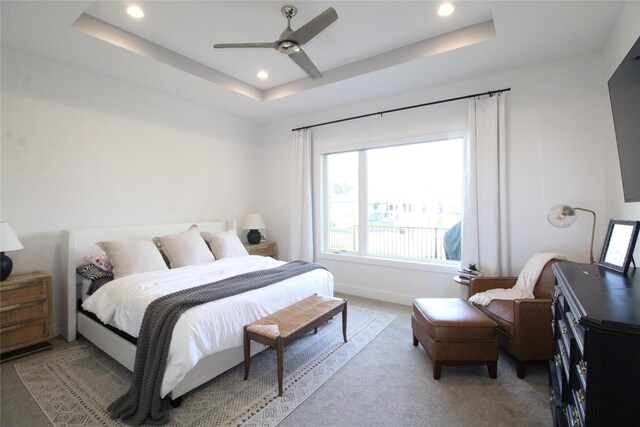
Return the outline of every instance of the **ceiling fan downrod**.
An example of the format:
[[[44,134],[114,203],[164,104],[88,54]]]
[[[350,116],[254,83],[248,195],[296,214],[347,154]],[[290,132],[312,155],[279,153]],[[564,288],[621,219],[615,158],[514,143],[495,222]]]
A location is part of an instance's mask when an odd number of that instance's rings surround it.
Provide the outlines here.
[[[286,5],[281,8],[281,11],[285,17],[288,21],[288,23],[290,23],[290,19],[294,17],[295,16],[297,12],[297,8],[294,6]]]
[[[297,14],[297,8],[294,6],[286,5],[281,8],[282,15],[283,14],[287,20],[287,28],[283,32],[280,37],[281,40],[276,48],[283,53],[289,55],[296,53],[300,51],[300,47],[298,43],[293,40],[288,40],[289,35],[293,32],[290,24],[292,18]]]

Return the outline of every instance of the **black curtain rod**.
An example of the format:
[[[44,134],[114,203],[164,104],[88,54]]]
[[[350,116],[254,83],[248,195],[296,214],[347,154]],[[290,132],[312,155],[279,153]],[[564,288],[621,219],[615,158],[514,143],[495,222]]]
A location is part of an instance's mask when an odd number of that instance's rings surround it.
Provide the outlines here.
[[[453,98],[414,105],[372,113],[365,114],[316,124],[300,127],[291,130],[294,131],[308,129],[321,126],[359,119],[363,118],[395,112],[411,109],[433,105],[455,101],[465,99],[487,95],[492,96],[495,94],[510,91],[512,88],[506,88],[504,89],[496,90]]]

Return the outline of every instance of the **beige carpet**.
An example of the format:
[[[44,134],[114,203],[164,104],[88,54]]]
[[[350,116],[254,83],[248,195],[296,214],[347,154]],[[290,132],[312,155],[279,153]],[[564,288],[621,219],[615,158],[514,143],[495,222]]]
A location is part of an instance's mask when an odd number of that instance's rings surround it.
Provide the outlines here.
[[[241,364],[185,396],[179,408],[170,410],[170,426],[205,426],[222,425],[275,426],[293,411],[392,322],[395,315],[350,305],[348,317],[348,344],[342,341],[340,316],[325,324],[316,335],[310,334],[290,345],[285,352],[285,366],[284,395],[278,399],[275,351],[269,348],[253,358],[249,380],[243,381],[244,369]],[[127,389],[132,374],[89,342],[67,349],[14,365],[20,378],[54,426],[86,425],[121,425],[109,417],[104,409]]]

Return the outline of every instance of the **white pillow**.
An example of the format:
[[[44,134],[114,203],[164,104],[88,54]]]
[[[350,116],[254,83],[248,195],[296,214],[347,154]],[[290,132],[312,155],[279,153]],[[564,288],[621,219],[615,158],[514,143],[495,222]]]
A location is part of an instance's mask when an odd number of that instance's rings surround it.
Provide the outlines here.
[[[220,259],[230,257],[245,256],[249,255],[246,249],[238,237],[233,230],[222,232],[202,232],[201,234],[208,244],[216,259]]]
[[[106,252],[113,265],[113,270],[114,278],[124,277],[129,275],[152,271],[168,270],[167,266],[154,242],[150,240],[121,240],[119,241],[109,241],[96,243],[100,248]]]
[[[188,231],[182,232],[177,234],[160,237],[154,237],[153,240],[164,254],[169,262],[170,268],[174,268],[211,262],[215,260],[214,256],[201,236],[196,226],[192,226]]]

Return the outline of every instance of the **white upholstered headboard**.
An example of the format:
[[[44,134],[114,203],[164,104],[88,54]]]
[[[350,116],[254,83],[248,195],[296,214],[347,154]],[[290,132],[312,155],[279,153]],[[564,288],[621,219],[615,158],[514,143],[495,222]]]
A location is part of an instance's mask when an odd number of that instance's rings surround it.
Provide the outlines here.
[[[82,259],[85,255],[101,250],[95,242],[114,240],[137,240],[150,239],[154,237],[172,234],[187,230],[193,223],[197,224],[200,231],[212,232],[217,231],[236,230],[236,221],[209,221],[207,222],[195,222],[171,224],[148,225],[104,228],[88,228],[62,231],[62,263],[63,297],[62,304],[64,312],[63,321],[63,336],[68,341],[76,340],[76,317],[79,279],[76,273],[76,268],[87,262]]]

